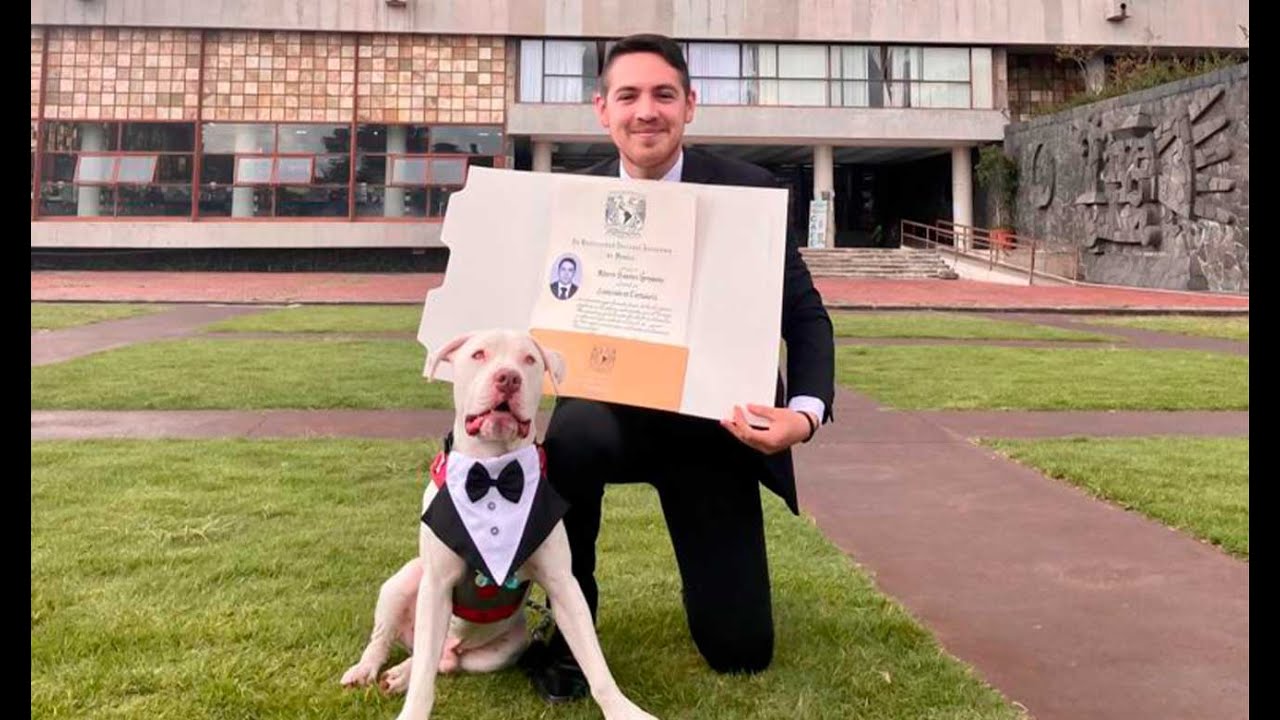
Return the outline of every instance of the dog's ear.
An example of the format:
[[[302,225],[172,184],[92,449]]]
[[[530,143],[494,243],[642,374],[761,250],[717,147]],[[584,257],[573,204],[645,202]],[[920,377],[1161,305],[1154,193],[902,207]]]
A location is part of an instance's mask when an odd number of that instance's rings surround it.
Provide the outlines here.
[[[543,360],[544,365],[551,379],[553,392],[558,395],[558,384],[563,381],[566,370],[565,362],[563,356],[558,352],[552,349],[546,349],[535,339],[531,338],[535,347],[537,348]]]
[[[452,354],[460,347],[472,337],[473,333],[464,333],[451,340],[436,352],[432,354],[429,363],[428,371],[426,376],[428,381],[434,380],[436,369],[441,362],[452,362]]]

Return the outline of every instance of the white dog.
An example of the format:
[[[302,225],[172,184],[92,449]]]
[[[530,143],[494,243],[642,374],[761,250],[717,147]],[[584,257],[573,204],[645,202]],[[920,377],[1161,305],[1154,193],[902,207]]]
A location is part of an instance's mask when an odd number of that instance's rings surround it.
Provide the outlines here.
[[[546,371],[554,386],[564,377],[563,359],[524,333],[496,330],[460,335],[435,353],[429,365],[428,380],[442,361],[452,364],[455,410],[453,446],[436,458],[423,500],[423,520],[419,534],[419,555],[383,584],[377,601],[373,634],[358,663],[345,672],[341,682],[349,687],[374,683],[395,639],[411,647],[411,657],[384,673],[380,685],[385,692],[408,692],[398,720],[426,720],[433,705],[436,673],[458,670],[485,672],[510,666],[529,642],[522,606],[531,580],[541,584],[553,606],[555,621],[587,678],[593,696],[607,720],[656,720],[621,694],[605,663],[584,597],[571,569],[569,543],[560,519],[567,506],[545,480],[542,450],[535,445],[534,421]],[[440,659],[436,662],[413,662],[417,659]]]

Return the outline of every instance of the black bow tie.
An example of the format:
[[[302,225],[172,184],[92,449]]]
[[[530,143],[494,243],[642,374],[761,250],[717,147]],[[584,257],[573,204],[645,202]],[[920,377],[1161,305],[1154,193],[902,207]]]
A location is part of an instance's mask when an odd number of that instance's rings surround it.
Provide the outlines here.
[[[469,498],[472,502],[477,502],[487,493],[490,487],[496,488],[501,495],[510,502],[515,503],[519,501],[524,487],[524,475],[523,470],[518,460],[513,460],[502,469],[496,480],[491,476],[483,465],[479,462],[474,463],[468,473],[466,483],[466,491]]]

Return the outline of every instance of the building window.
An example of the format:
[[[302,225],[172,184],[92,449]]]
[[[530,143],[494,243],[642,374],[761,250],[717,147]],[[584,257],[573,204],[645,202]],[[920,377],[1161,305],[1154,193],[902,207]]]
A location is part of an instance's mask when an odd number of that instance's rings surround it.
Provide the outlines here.
[[[971,108],[971,61],[969,48],[833,46],[832,73],[835,80],[832,85],[832,104],[847,107],[892,107]]]
[[[595,91],[604,49],[595,41],[563,40],[521,40],[520,101],[536,103],[577,103],[590,102]]]
[[[473,165],[494,167],[495,159],[503,153],[503,139],[500,126],[436,126],[369,124],[359,126],[357,132],[357,155],[354,191],[356,216],[368,218],[440,218],[444,215],[450,195],[465,184],[468,168]]]
[[[974,93],[975,82],[990,86],[989,48],[825,45],[809,44],[690,42],[681,44],[699,105],[752,105],[763,106],[949,108],[990,107],[990,92]],[[590,101],[602,63],[612,42],[521,40],[520,103],[580,103]],[[974,55],[985,62],[975,69]]]
[[[202,127],[202,144],[199,213],[203,217],[347,217],[349,213],[350,153],[350,125],[341,124],[273,124],[207,123]]]
[[[194,125],[190,123],[113,123],[51,122],[46,125],[46,137],[42,162],[39,216],[114,217],[158,217],[191,216],[194,147]]]

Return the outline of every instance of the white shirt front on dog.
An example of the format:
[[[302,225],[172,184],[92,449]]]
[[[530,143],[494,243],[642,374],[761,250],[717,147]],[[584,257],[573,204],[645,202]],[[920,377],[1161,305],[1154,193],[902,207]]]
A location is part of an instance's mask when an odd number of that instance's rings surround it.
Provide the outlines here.
[[[508,574],[527,524],[540,480],[541,471],[538,450],[533,444],[515,451],[495,458],[474,458],[456,451],[449,452],[446,468],[446,486],[458,515],[497,583],[502,583]],[[500,494],[496,488],[490,488],[479,500],[472,502],[466,490],[468,474],[475,463],[480,463],[493,478],[513,460],[519,461],[524,477],[524,486],[518,502],[512,503]]]

